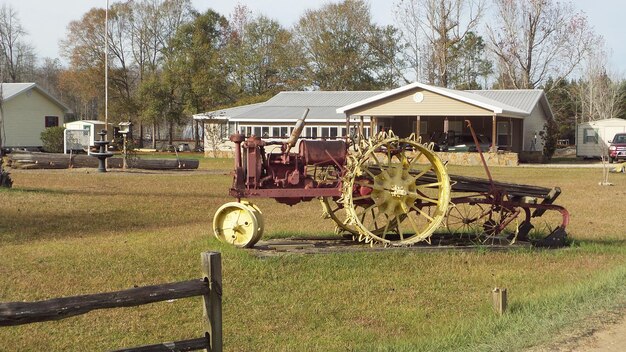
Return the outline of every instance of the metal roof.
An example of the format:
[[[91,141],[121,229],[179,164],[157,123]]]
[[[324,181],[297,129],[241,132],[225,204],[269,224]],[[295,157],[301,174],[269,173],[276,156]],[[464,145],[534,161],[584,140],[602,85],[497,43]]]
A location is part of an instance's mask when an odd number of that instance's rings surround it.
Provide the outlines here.
[[[35,89],[52,101],[52,102],[60,107],[67,112],[70,110],[69,107],[64,104],[51,95],[47,92],[41,88],[35,83],[1,83],[2,94],[2,98],[4,102],[8,101],[13,98],[32,89]]]
[[[530,114],[539,100],[544,94],[543,90],[473,90],[467,92],[500,102],[500,103],[508,105]]]
[[[380,94],[382,91],[288,91],[279,93],[264,103],[251,109],[232,116],[229,120],[239,122],[294,122],[302,116],[305,108],[310,108],[307,117],[307,122],[345,122],[345,115],[336,112],[337,108],[349,104]]]
[[[254,104],[251,104],[239,106],[231,108],[217,110],[193,115],[193,118],[197,120],[223,119],[227,119],[233,116],[246,112],[264,104],[265,103],[258,103]]]
[[[35,86],[35,83],[2,83],[2,97],[3,101],[8,100],[31,88]]]
[[[317,106],[321,107],[342,106],[374,96],[384,91],[287,91],[278,93],[264,104],[266,106],[285,107],[289,106],[308,107],[313,107]]]
[[[307,122],[344,122],[346,111],[416,88],[420,88],[490,110],[499,115],[522,117],[528,116],[539,102],[543,105],[546,112],[551,118],[552,113],[543,90],[479,90],[463,91],[437,87],[416,82],[388,91],[288,91],[279,93],[264,103],[252,104],[194,115],[194,119],[204,119],[221,118],[235,122],[285,122],[291,123],[300,118],[305,108],[310,108],[307,118]]]
[[[73,124],[81,124],[100,125],[104,125],[105,123],[104,121],[98,120],[74,120],[76,121],[71,121],[64,124],[64,125]],[[109,123],[109,125],[112,125],[112,123]]]
[[[473,102],[477,102],[485,105],[499,108],[501,110],[501,114],[518,115],[525,115],[529,114],[532,109],[528,110],[520,109],[518,106],[510,104],[506,101],[498,99],[499,95],[497,94],[478,94],[482,91],[467,91],[455,90],[444,88],[440,88],[445,91],[449,91],[453,94],[459,95],[465,97],[469,103]]]

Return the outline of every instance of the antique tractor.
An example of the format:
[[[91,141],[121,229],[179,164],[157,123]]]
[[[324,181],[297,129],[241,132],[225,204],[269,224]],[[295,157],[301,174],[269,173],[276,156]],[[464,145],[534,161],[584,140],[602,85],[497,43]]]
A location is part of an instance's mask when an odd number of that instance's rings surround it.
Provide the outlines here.
[[[242,199],[273,198],[278,202],[291,205],[315,199],[321,200],[324,215],[336,223],[338,231],[352,235],[355,240],[386,246],[406,246],[429,240],[436,230],[443,228],[448,234],[483,244],[509,244],[519,240],[533,241],[536,245],[557,246],[564,244],[569,215],[563,207],[552,204],[560,193],[560,189],[494,182],[483,159],[483,163],[489,179],[483,179],[449,175],[445,165],[432,149],[432,145],[423,144],[413,135],[407,138],[400,138],[391,132],[382,132],[369,139],[360,137],[343,140],[298,140],[304,126],[306,112],[298,122],[288,140],[284,142],[266,141],[254,135],[247,138],[240,134],[231,135],[230,139],[235,145],[235,162],[234,179],[230,194],[238,200],[225,204],[216,211],[213,224],[215,236],[222,241],[241,247],[252,247],[262,237],[264,226],[262,213],[255,205]],[[538,229],[530,222],[547,211],[559,212],[560,225]],[[269,146],[280,149],[279,153],[266,152]],[[482,159],[482,153],[476,139],[476,144]],[[291,152],[297,146],[297,152]]]

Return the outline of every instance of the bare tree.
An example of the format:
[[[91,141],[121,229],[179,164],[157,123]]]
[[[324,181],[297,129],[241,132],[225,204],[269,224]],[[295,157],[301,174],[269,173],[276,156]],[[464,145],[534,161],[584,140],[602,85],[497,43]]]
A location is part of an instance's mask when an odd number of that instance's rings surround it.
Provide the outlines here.
[[[19,21],[18,14],[10,5],[3,4],[0,8],[0,55],[2,56],[0,62],[0,68],[4,73],[4,80],[11,82],[18,82],[32,78],[36,62],[36,58],[33,47],[25,41],[26,32]]]
[[[2,83],[0,83],[0,187],[11,188],[12,186],[12,180],[8,171],[7,172],[3,166],[4,158],[4,146],[3,142],[5,139],[4,121],[3,100],[3,90]],[[3,75],[0,71],[0,77]],[[2,79],[0,82],[4,81]]]
[[[474,32],[480,23],[485,7],[485,0],[400,0],[396,5],[396,13],[405,44],[408,49],[406,60],[410,63],[412,72],[419,80],[424,72],[429,83],[447,87],[451,85],[450,68],[457,59],[454,49],[470,32]],[[406,82],[410,80],[405,77]]]
[[[586,64],[581,82],[578,86],[578,99],[581,105],[581,122],[585,122],[604,119],[616,118],[623,112],[621,102],[626,98],[620,89],[621,81],[620,77],[609,68],[608,63],[608,56],[604,50],[600,50],[588,55],[586,59]]]
[[[493,0],[496,12],[493,17],[493,23],[486,26],[491,49],[498,58],[499,78],[498,85],[503,88],[511,88],[524,89],[537,87],[546,81],[549,76],[554,78],[557,83],[574,71],[586,54],[592,51],[598,39],[590,26],[584,13],[575,11],[571,2],[556,2],[552,0]]]
[[[605,50],[598,50],[589,54],[585,59],[585,66],[582,77],[577,87],[578,98],[577,99],[580,103],[580,122],[587,122],[597,120],[615,118],[621,115],[622,111],[622,101],[626,98],[620,88],[622,81],[616,73],[612,72],[608,64],[608,55]],[[600,185],[611,185],[608,179],[609,173],[609,166],[607,162],[614,162],[609,156],[607,141],[598,140],[597,147],[600,154],[603,166],[603,173]]]
[[[147,79],[152,79],[154,75],[159,74],[165,55],[169,53],[168,49],[169,43],[181,25],[191,20],[193,16],[193,11],[190,0],[142,0],[129,3],[132,9],[132,17],[130,23],[130,42],[133,60],[138,75],[137,80],[138,87]],[[156,145],[156,133],[159,121],[155,117],[149,122],[152,122],[152,145]],[[144,128],[144,120],[139,120],[139,146],[143,146]]]

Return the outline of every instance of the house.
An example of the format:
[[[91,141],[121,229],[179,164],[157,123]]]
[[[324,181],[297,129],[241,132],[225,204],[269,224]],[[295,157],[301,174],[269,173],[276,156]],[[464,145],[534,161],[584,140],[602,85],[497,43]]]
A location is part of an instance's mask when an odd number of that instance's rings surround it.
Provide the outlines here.
[[[69,108],[34,83],[2,83],[2,108],[0,112],[0,133],[2,133],[2,148],[42,148],[41,134],[46,128],[62,125]]]
[[[576,134],[576,157],[597,158],[607,154],[609,144],[616,133],[622,133],[626,132],[626,120],[615,118],[585,122],[577,125]]]
[[[351,91],[331,92],[315,91],[281,92],[264,103],[253,106],[247,106],[211,112],[194,118],[212,121],[208,116],[220,116],[219,122],[224,126],[225,136],[236,131],[246,135],[256,135],[268,138],[283,138],[288,135],[305,108],[310,108],[302,138],[336,138],[346,136],[348,129],[359,129],[364,136],[384,130],[392,129],[397,136],[406,137],[413,133],[420,136],[423,142],[433,141],[445,133],[460,135],[470,132],[465,121],[469,120],[477,133],[488,136],[500,150],[506,150],[516,153],[540,152],[543,148],[543,140],[537,138],[546,123],[553,115],[545,94],[542,90],[505,90],[463,91],[431,86],[417,82],[387,91]]]

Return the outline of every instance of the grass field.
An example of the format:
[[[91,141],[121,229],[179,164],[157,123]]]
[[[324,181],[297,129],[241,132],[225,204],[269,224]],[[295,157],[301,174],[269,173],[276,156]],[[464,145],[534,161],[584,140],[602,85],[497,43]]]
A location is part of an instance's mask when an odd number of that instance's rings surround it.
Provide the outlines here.
[[[411,251],[293,255],[260,259],[249,252],[224,245],[212,238],[211,221],[216,208],[231,199],[225,195],[232,179],[228,175],[231,160],[202,159],[199,172],[111,172],[103,175],[87,169],[63,170],[13,170],[14,189],[0,191],[0,301],[30,301],[73,295],[119,290],[132,287],[200,278],[200,252],[210,250],[221,251],[223,263],[223,318],[225,351],[429,351],[448,350],[487,351],[520,350],[548,342],[584,324],[588,318],[626,305],[626,240],[622,217],[626,212],[626,174],[611,175],[612,187],[599,187],[600,169],[491,168],[496,180],[561,187],[564,192],[557,202],[571,211],[570,235],[572,246],[556,250],[523,249],[507,252],[478,251],[422,253]],[[99,311],[61,321],[0,328],[0,351],[69,351],[106,350],[202,336],[204,329],[200,298],[158,303],[135,308]],[[267,200],[256,201],[265,215],[266,238],[297,235],[324,236],[333,235],[333,222],[321,219],[320,205],[315,201],[290,207]],[[491,311],[489,293],[494,286],[508,287],[510,311],[500,318]],[[450,167],[451,173],[482,177],[483,169],[471,167]]]

